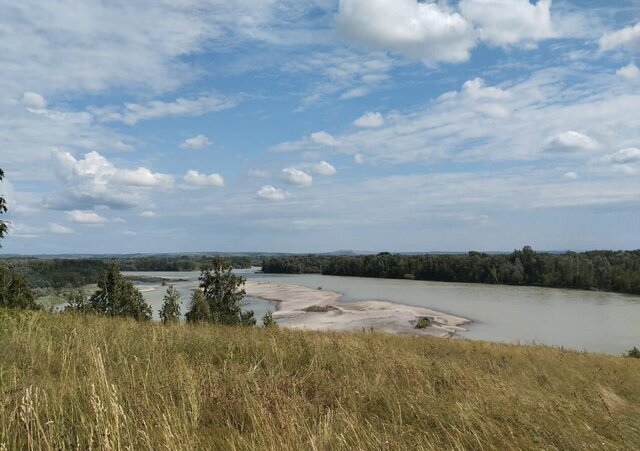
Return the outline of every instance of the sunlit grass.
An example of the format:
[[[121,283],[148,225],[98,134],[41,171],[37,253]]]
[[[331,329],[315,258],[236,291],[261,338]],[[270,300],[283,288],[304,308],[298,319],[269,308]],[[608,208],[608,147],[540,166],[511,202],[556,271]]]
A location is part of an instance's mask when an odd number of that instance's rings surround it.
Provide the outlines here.
[[[122,319],[0,311],[0,449],[285,449],[295,450],[318,449],[637,449],[640,445],[640,359],[584,354],[541,347],[510,346],[480,342],[407,337],[373,333],[323,333],[254,328],[144,324]]]

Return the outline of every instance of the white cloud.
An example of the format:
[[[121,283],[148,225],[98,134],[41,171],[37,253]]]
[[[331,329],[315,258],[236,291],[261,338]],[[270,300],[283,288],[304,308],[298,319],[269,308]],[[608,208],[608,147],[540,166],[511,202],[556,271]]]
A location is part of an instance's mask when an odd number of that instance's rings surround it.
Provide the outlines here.
[[[358,127],[365,128],[376,128],[382,126],[384,123],[384,118],[381,113],[377,112],[366,112],[364,115],[354,121],[353,124]]]
[[[627,175],[635,175],[640,174],[640,148],[631,147],[618,150],[618,151],[612,154],[606,155],[600,158],[600,162],[606,164],[611,165],[612,169]]]
[[[151,172],[148,168],[141,167],[135,170],[121,169],[112,174],[113,180],[117,183],[121,183],[125,185],[132,186],[165,188],[170,188],[174,182],[173,176],[165,174]]]
[[[630,80],[634,80],[640,78],[640,70],[633,61],[627,65],[617,70],[616,73],[617,75]]]
[[[606,51],[615,50],[620,48],[632,51],[640,51],[640,21],[634,25],[616,31],[607,33],[600,38],[599,45],[601,51]]]
[[[35,110],[45,110],[47,107],[47,103],[44,97],[40,94],[33,92],[24,92],[22,96],[22,102],[25,107]]]
[[[570,152],[583,151],[591,151],[596,150],[599,146],[597,142],[588,136],[578,132],[572,131],[568,131],[554,135],[550,138],[547,143],[546,149],[552,151]]]
[[[74,210],[67,213],[71,221],[81,224],[87,224],[91,225],[104,224],[108,220],[94,212],[86,211]]]
[[[337,22],[343,34],[353,40],[373,49],[388,50],[400,53],[411,58],[419,59],[431,64],[441,61],[448,62],[463,62],[469,59],[470,51],[476,44],[473,27],[466,19],[456,12],[450,12],[436,3],[417,2],[416,0],[340,0]]]
[[[321,161],[320,163],[316,164],[313,168],[313,172],[319,175],[326,176],[330,176],[334,175],[338,172],[337,171],[335,167],[329,163],[325,161]]]
[[[141,121],[155,119],[165,117],[198,116],[208,113],[229,109],[237,105],[237,100],[214,94],[210,94],[192,98],[179,98],[171,102],[167,102],[156,100],[148,102],[144,104],[126,103],[123,108],[115,107],[92,108],[88,109],[102,122],[122,122],[130,125],[134,125]]]
[[[370,90],[366,87],[360,86],[362,87],[358,87],[350,89],[344,92],[340,97],[341,100],[349,100],[351,99],[363,97],[369,94]]]
[[[271,176],[271,174],[269,171],[258,169],[250,169],[248,172],[249,176],[257,178],[267,178]]]
[[[328,52],[322,52],[312,53],[304,58],[295,59],[286,63],[283,67],[283,71],[293,75],[308,74],[307,78],[319,77],[320,81],[316,82],[303,99],[299,110],[303,110],[314,104],[321,103],[327,98],[339,93],[339,99],[346,100],[365,96],[379,88],[390,78],[390,73],[396,62],[384,52],[360,53],[343,48],[338,48]]]
[[[153,218],[157,217],[157,213],[156,213],[153,211],[143,211],[140,215],[141,217],[146,218]]]
[[[320,132],[315,132],[310,135],[310,140],[315,143],[325,146],[338,146],[339,144],[337,140],[330,134],[324,131],[318,131]]]
[[[270,185],[265,185],[257,192],[257,196],[260,198],[273,201],[278,201],[283,200],[288,197],[288,193],[282,189],[274,187]]]
[[[313,180],[312,176],[301,170],[291,167],[282,169],[283,174],[283,178],[288,184],[300,186],[309,186],[312,184]]]
[[[563,177],[568,180],[574,180],[578,179],[578,174],[575,172],[571,171],[563,174]]]
[[[47,229],[50,233],[57,234],[71,234],[75,232],[71,229],[67,227],[54,223],[48,223]]]
[[[554,37],[554,33],[551,18],[551,0],[539,0],[534,4],[527,0],[461,0],[460,9],[464,17],[472,21],[478,25],[478,33],[480,38],[491,45],[500,46],[506,46],[518,44],[522,42],[531,42]]]
[[[99,206],[106,206],[112,208],[129,208],[140,204],[146,201],[146,189],[153,188],[168,190],[173,187],[174,179],[170,175],[151,172],[148,168],[140,167],[135,170],[121,169],[116,167],[104,157],[96,152],[88,152],[83,159],[76,160],[70,152],[54,151],[53,156],[54,167],[59,180],[64,184],[64,191],[57,196],[46,200],[44,205],[50,208],[68,210],[87,210]]]
[[[210,175],[202,174],[194,170],[189,170],[184,177],[185,182],[191,185],[196,186],[203,187],[207,186],[220,187],[224,186],[224,181],[223,177],[219,174],[215,173]]]
[[[510,93],[500,88],[491,86],[485,87],[485,81],[481,78],[474,78],[476,79],[469,80],[464,83],[462,88],[464,93],[473,99],[479,99],[498,100],[510,98]]]
[[[180,148],[185,149],[202,149],[211,145],[212,141],[206,136],[201,134],[194,137],[187,139],[181,144],[180,143]]]
[[[363,164],[365,163],[365,159],[363,154],[359,153],[358,153],[354,155],[354,162],[357,164]]]

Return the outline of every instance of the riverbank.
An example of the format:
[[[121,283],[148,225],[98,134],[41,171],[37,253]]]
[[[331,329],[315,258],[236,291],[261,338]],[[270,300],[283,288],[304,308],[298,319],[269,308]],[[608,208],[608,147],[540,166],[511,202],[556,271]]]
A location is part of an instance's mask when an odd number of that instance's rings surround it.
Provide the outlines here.
[[[381,301],[367,301],[344,303],[339,293],[293,285],[248,280],[245,285],[247,296],[268,300],[276,304],[277,310],[273,316],[286,327],[296,329],[350,331],[372,330],[415,335],[425,335],[441,337],[449,337],[458,332],[467,330],[463,327],[472,320],[426,308]],[[424,318],[428,319],[429,326],[424,328],[415,328],[418,321]]]

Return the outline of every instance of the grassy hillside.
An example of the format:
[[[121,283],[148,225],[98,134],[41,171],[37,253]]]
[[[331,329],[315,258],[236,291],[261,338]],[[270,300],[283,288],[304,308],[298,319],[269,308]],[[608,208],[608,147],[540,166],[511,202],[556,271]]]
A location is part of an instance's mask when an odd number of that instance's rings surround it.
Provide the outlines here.
[[[640,360],[569,352],[541,347],[518,347],[478,342],[405,337],[373,333],[310,333],[271,329],[145,324],[120,319],[0,311],[0,449],[328,449],[636,449],[640,448]]]

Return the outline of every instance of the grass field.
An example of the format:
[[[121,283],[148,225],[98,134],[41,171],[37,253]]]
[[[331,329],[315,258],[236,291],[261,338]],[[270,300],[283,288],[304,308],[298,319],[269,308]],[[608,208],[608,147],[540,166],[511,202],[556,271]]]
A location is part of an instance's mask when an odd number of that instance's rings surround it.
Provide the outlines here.
[[[233,449],[316,450],[352,449],[393,450],[420,449],[640,449],[640,359],[576,353],[542,347],[511,346],[472,341],[403,337],[374,333],[316,333],[272,329],[146,324],[125,320],[84,316],[0,311],[0,449],[151,449]]]

